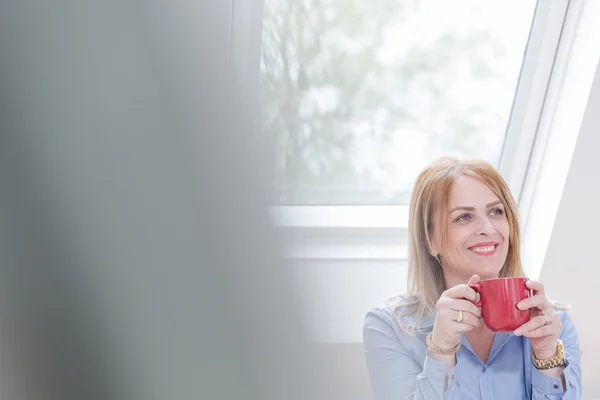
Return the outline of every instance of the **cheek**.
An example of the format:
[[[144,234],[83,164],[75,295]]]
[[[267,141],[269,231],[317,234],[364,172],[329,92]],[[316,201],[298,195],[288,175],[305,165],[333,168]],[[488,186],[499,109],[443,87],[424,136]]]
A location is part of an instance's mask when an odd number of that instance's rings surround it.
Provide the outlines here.
[[[504,219],[505,220],[501,220],[497,223],[495,228],[497,232],[501,235],[506,242],[508,242],[509,238],[510,231],[509,227],[508,220]]]
[[[445,255],[448,262],[453,265],[464,265],[469,263],[469,251],[467,247],[471,240],[472,232],[468,226],[460,226],[448,227],[448,239]]]
[[[465,226],[456,226],[448,229],[448,246],[449,250],[455,252],[465,248],[466,244],[469,240],[472,234],[471,230],[470,230]]]

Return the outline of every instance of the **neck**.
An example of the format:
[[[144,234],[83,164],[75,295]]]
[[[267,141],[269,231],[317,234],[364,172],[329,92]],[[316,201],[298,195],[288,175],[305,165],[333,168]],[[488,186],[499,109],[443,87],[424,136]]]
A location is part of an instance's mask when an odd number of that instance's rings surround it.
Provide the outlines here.
[[[463,277],[450,274],[444,273],[444,277],[446,286],[446,289],[451,288],[460,284],[465,284],[467,283],[469,278],[466,279]]]
[[[444,271],[444,278],[446,286],[446,289],[456,286],[460,284],[466,284],[472,276],[464,276],[456,274],[446,271]],[[480,275],[480,279],[483,280],[487,279],[498,278],[498,275],[488,276]]]

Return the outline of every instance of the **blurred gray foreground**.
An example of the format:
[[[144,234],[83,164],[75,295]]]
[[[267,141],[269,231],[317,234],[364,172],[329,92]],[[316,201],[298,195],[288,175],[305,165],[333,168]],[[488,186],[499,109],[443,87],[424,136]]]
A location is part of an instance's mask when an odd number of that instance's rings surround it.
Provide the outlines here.
[[[326,380],[304,338],[288,277],[268,216],[270,148],[256,129],[258,116],[251,106],[242,111],[230,69],[226,33],[212,1],[54,0],[2,0],[0,7],[0,399],[75,399],[330,399],[322,383]]]

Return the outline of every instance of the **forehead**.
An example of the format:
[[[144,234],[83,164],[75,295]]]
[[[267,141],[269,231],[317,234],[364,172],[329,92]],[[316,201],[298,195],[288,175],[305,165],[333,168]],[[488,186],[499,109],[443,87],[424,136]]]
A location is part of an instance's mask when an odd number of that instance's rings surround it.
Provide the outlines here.
[[[499,199],[489,187],[479,179],[466,175],[461,175],[456,180],[450,190],[449,197],[449,207],[451,208],[460,206],[471,207],[481,207],[492,202],[499,200]]]

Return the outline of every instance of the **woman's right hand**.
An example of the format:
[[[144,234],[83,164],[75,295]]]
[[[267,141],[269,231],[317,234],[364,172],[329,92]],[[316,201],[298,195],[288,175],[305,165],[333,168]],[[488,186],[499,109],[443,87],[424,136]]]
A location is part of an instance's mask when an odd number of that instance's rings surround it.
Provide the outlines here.
[[[460,335],[473,329],[480,325],[482,316],[481,309],[475,306],[477,299],[477,293],[468,285],[478,283],[481,278],[477,275],[473,275],[469,280],[467,284],[461,284],[453,287],[443,292],[435,307],[436,313],[431,340],[434,345],[443,349],[451,349],[460,343]],[[457,322],[459,311],[462,311],[463,317],[462,322]]]

